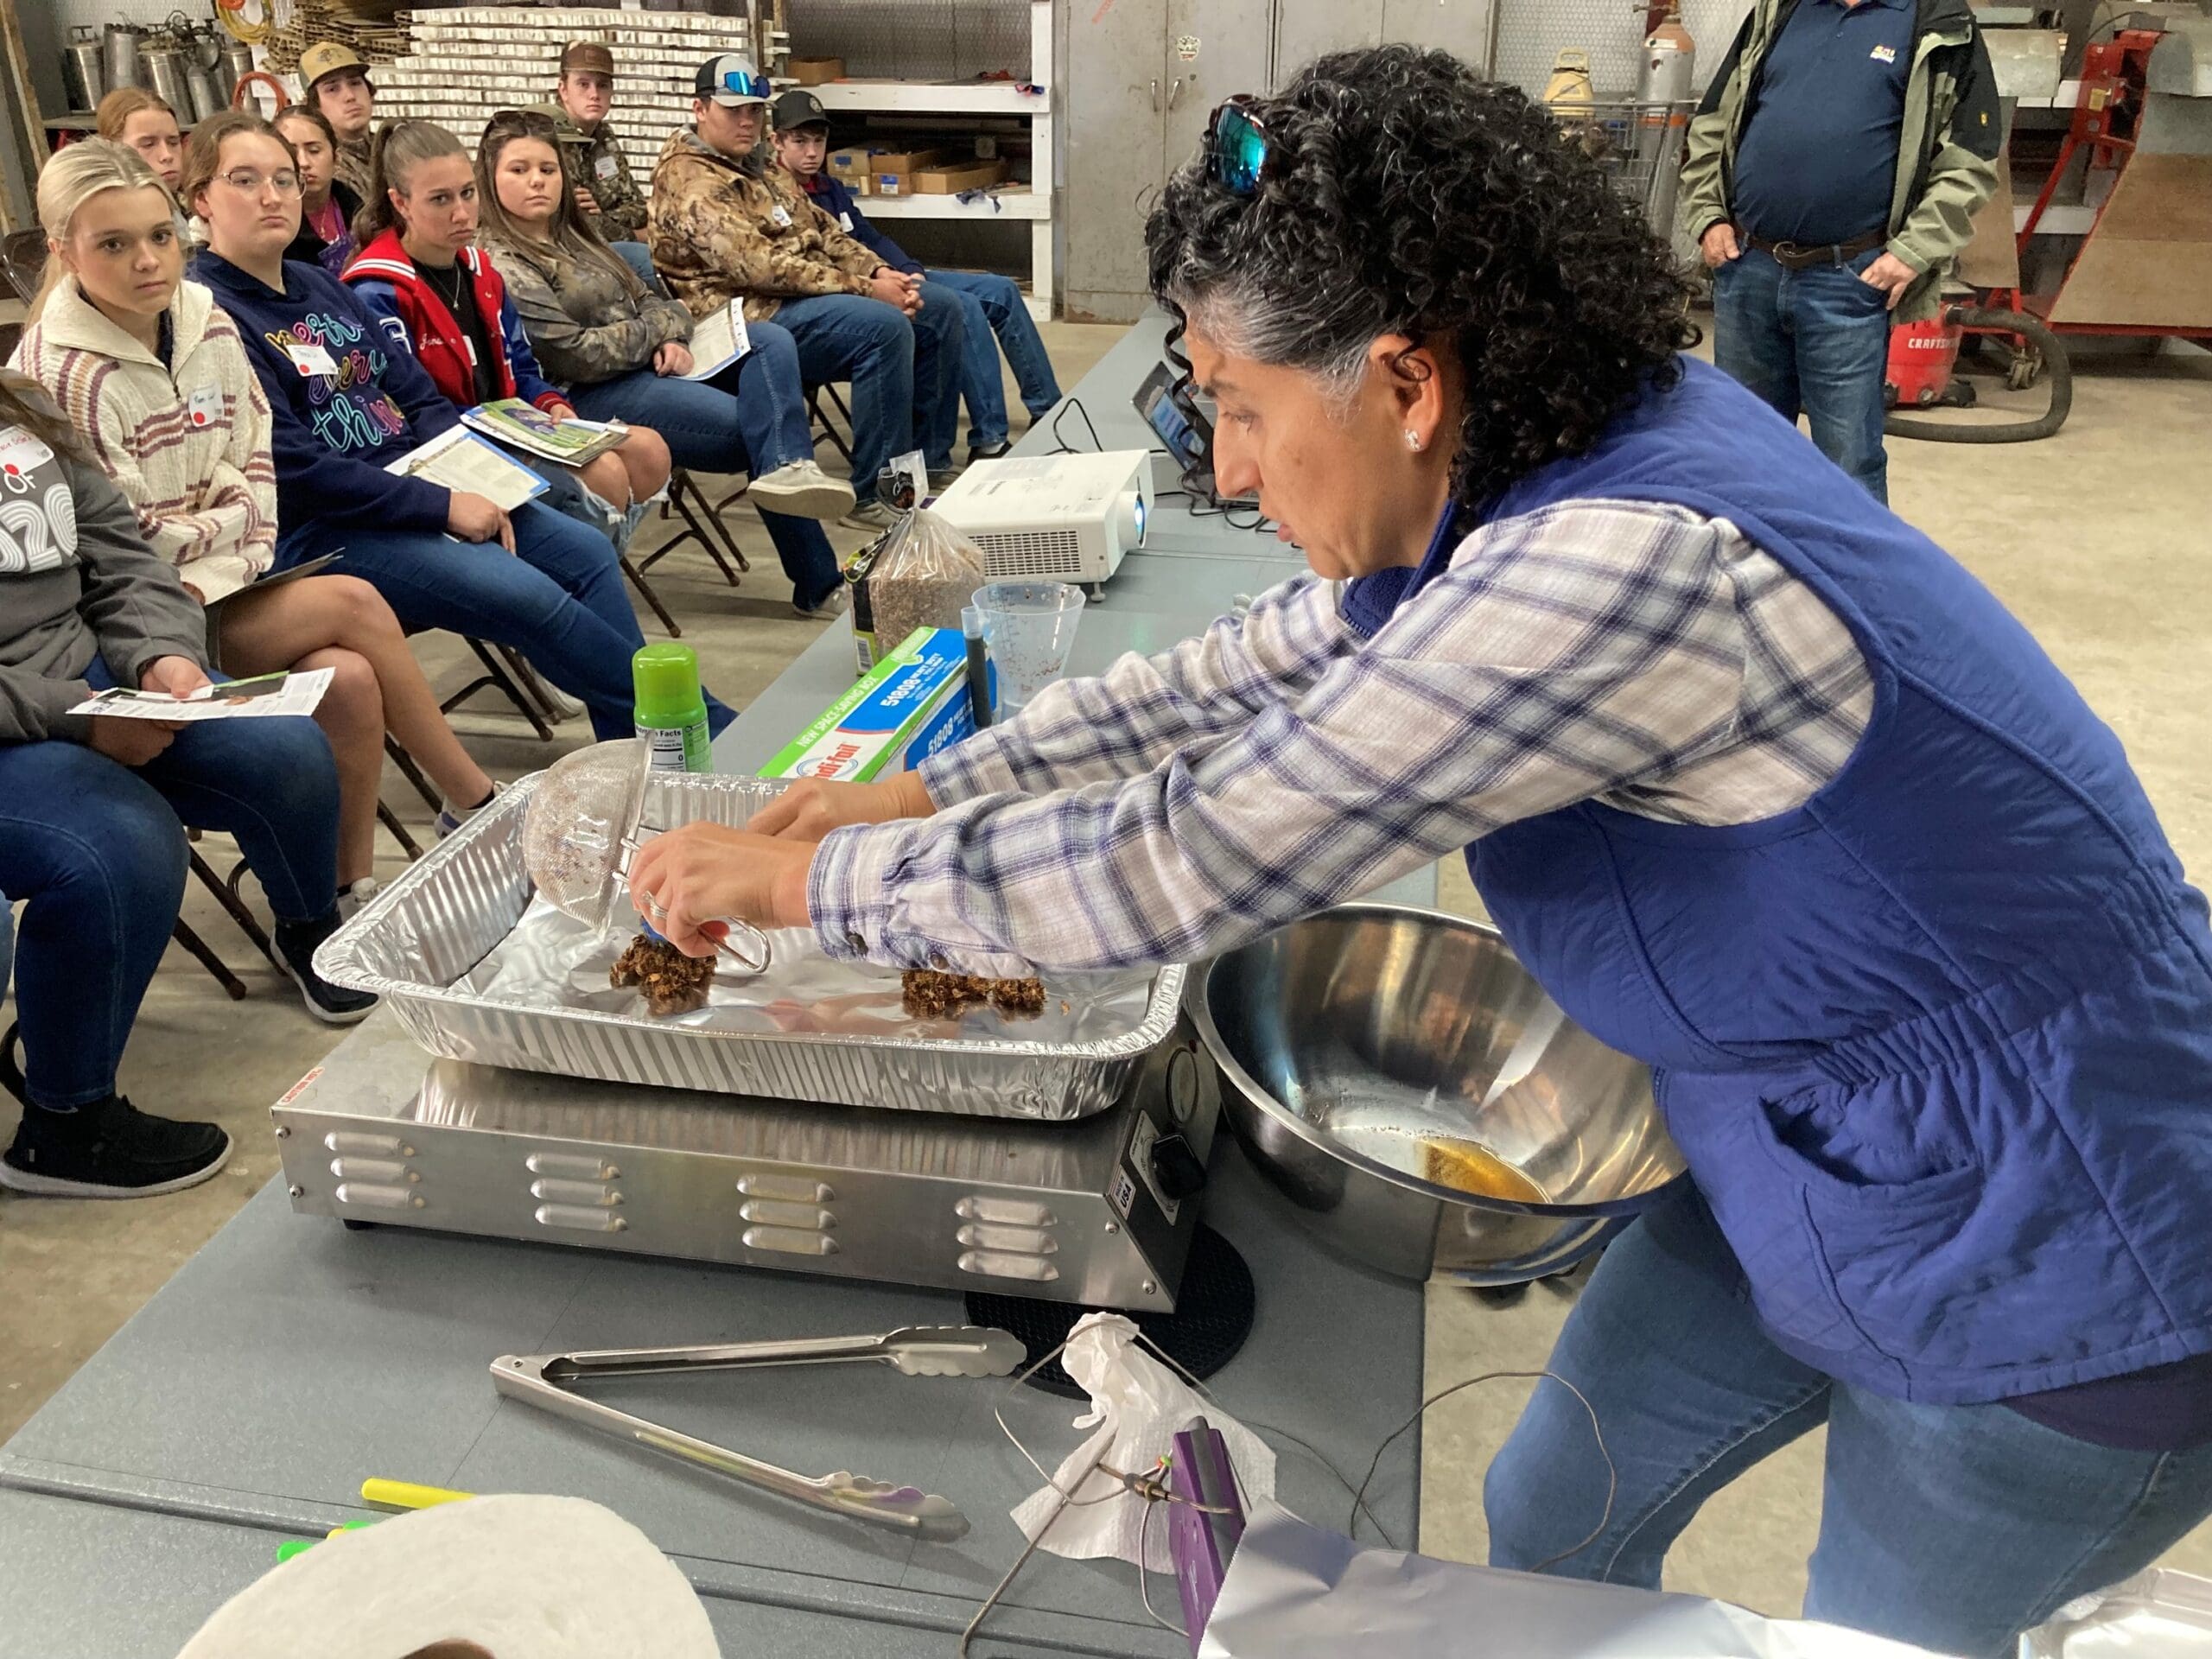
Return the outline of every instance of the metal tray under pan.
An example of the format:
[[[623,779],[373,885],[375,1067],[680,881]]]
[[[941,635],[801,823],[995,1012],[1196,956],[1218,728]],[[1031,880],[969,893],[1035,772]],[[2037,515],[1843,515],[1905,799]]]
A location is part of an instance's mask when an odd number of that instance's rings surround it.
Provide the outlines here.
[[[913,1021],[900,1012],[897,971],[824,958],[803,931],[775,934],[776,963],[758,980],[718,980],[708,1008],[657,1020],[631,993],[609,994],[604,969],[630,935],[596,938],[535,898],[521,855],[521,822],[537,779],[525,777],[396,880],[317,951],[317,969],[332,982],[380,995],[422,1046],[442,1058],[617,1082],[838,1104],[1043,1121],[1071,1121],[1109,1108],[1122,1092],[1135,1067],[1173,1027],[1185,973],[1177,966],[1148,974],[1049,977],[1045,1015],[1026,1021],[978,1009],[955,1024]],[[697,818],[739,825],[784,785],[751,778],[664,773],[649,785],[645,822],[664,830]],[[791,1028],[836,1021],[842,1032]]]

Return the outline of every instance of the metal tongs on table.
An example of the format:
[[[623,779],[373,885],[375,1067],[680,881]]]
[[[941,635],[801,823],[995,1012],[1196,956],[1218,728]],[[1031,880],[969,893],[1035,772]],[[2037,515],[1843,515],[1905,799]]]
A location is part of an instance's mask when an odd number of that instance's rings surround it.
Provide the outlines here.
[[[909,1376],[995,1377],[1011,1375],[1027,1357],[1022,1343],[1006,1332],[985,1327],[908,1327],[885,1335],[500,1357],[490,1367],[496,1391],[531,1406],[813,1507],[900,1532],[921,1542],[950,1542],[967,1534],[969,1522],[950,1501],[911,1486],[896,1486],[842,1471],[814,1478],[768,1464],[612,1408],[573,1391],[576,1385],[607,1379],[748,1369],[866,1362],[887,1363]]]

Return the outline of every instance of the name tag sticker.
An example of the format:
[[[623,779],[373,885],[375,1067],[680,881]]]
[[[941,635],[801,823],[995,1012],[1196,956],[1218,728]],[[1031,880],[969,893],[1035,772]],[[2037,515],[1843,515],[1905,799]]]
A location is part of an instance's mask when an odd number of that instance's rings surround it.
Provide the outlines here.
[[[596,159],[594,165],[594,175],[602,181],[613,179],[616,175],[617,168],[615,158],[610,155],[603,155]]]
[[[771,215],[772,222],[780,228],[789,228],[792,224],[792,219],[786,208],[780,204],[777,204],[772,208]]]
[[[27,482],[29,474],[54,461],[54,451],[35,435],[18,426],[0,430],[0,477]],[[10,493],[19,493],[11,482]]]
[[[337,365],[326,347],[317,342],[292,340],[283,343],[281,348],[302,378],[320,375],[335,377]]]
[[[188,420],[194,428],[204,428],[211,425],[222,412],[222,396],[219,385],[209,384],[195,388],[189,395],[187,404]]]
[[[1886,44],[1874,46],[1870,54],[1872,60],[1887,65],[1895,63],[1897,54],[1895,47]]]
[[[838,221],[841,230],[848,233],[854,232],[854,221],[849,211],[840,212]]]

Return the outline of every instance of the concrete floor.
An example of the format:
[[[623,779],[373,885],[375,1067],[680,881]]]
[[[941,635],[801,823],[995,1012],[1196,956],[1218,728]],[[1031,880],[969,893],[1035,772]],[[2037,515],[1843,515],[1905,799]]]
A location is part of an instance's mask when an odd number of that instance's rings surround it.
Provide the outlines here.
[[[1892,444],[1893,504],[1993,585],[2122,735],[2185,861],[2200,876],[2212,862],[2212,778],[2201,763],[2212,729],[2200,641],[2212,633],[2212,559],[2207,559],[2206,505],[2212,500],[2212,358],[2109,364],[2082,372],[2070,423],[2054,440],[2007,448]],[[124,1065],[124,1089],[149,1110],[225,1122],[240,1147],[226,1174],[199,1190],[155,1201],[105,1205],[0,1198],[0,1440],[4,1440],[275,1171],[266,1106],[325,1054],[332,1041],[204,894],[188,893],[186,915],[251,986],[249,1000],[232,1004],[187,957],[172,950],[149,994]],[[1796,1611],[1817,1517],[1820,1448],[1816,1436],[1777,1457],[1708,1506],[1674,1554],[1669,1585],[1782,1614]],[[728,589],[695,551],[677,555],[654,576],[722,695],[742,706],[810,641],[820,626],[798,621],[756,520],[733,514],[755,566],[741,589]],[[1516,1415],[1529,1385],[1503,1382],[1465,1391],[1435,1409],[1427,1421],[1423,1545],[1435,1555],[1481,1560],[1480,1473]],[[1562,1290],[1539,1286],[1516,1306],[1493,1307],[1452,1288],[1429,1291],[1428,1377],[1434,1390],[1483,1371],[1540,1367],[1569,1304]],[[486,699],[456,721],[486,764],[503,777],[539,768],[555,755]],[[1064,384],[1072,385],[1117,336],[1112,328],[1052,325],[1045,332]],[[2212,1529],[2176,1551],[2174,1563],[2212,1573]],[[424,657],[441,684],[463,677],[457,653],[433,641]],[[385,797],[426,837],[426,813],[394,776]],[[1457,864],[1446,865],[1445,903],[1470,909],[1474,897]],[[560,732],[562,748],[588,741],[581,721]],[[13,1133],[13,1105],[0,1096],[0,1137]],[[842,551],[861,538],[836,531]]]

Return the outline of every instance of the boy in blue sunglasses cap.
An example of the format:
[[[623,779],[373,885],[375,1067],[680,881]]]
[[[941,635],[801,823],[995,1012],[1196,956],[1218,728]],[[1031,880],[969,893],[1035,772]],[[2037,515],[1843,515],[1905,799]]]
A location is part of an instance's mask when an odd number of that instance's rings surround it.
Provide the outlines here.
[[[887,528],[892,514],[875,497],[876,477],[893,456],[920,445],[934,481],[949,482],[955,474],[951,453],[963,338],[959,307],[927,304],[920,285],[842,230],[762,149],[768,85],[748,58],[729,53],[702,63],[695,77],[694,124],[671,134],[655,168],[646,231],[654,264],[674,297],[702,319],[739,300],[749,324],[781,326],[791,334],[805,384],[851,383],[855,432],[853,476],[860,502],[847,522],[861,528]]]

